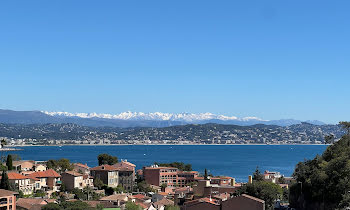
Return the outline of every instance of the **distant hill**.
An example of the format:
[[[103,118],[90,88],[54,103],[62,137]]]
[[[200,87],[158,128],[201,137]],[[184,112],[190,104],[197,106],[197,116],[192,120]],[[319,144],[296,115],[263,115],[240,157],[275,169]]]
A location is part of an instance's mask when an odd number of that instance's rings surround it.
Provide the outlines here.
[[[129,112],[125,112],[115,115],[107,114],[85,113],[76,113],[76,114],[65,112],[54,112],[32,111],[17,111],[0,109],[0,123],[17,124],[36,124],[59,123],[72,123],[84,126],[102,127],[105,126],[125,128],[130,127],[166,127],[178,125],[195,124],[205,124],[210,123],[247,126],[257,124],[288,126],[302,123],[302,121],[293,119],[271,120],[264,120],[254,117],[239,118],[232,116],[217,115],[210,113],[193,114],[189,113],[176,114],[155,112],[156,113]],[[315,125],[324,125],[325,123],[318,121],[305,121]]]
[[[182,141],[197,143],[220,143],[238,144],[253,143],[322,143],[325,135],[333,134],[335,138],[339,138],[346,132],[338,125],[315,125],[307,123],[303,123],[284,127],[282,126],[258,124],[250,126],[227,125],[210,123],[211,124],[191,124],[157,128],[145,127],[126,128],[106,127],[91,127],[74,124],[0,124],[0,137],[4,137],[18,139],[35,139],[44,143],[48,140],[84,140],[88,141],[105,139],[109,140],[113,143],[118,143],[118,141],[124,141],[121,143],[135,143],[140,144],[150,141],[165,141],[175,143]]]

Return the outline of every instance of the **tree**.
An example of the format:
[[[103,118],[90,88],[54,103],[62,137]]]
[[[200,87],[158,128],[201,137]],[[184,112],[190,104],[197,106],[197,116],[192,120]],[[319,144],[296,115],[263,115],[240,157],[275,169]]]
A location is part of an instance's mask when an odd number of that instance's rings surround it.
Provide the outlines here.
[[[103,181],[101,179],[97,178],[95,178],[93,182],[94,186],[98,188],[100,191],[104,185]]]
[[[128,201],[125,206],[125,210],[142,210],[142,207],[138,205],[133,202]]]
[[[274,183],[265,181],[256,181],[250,184],[243,185],[239,191],[239,195],[240,194],[244,193],[257,198],[264,200],[266,209],[270,209],[274,207],[273,206],[276,200],[282,198],[283,194],[283,192],[282,188],[278,185]]]
[[[204,179],[207,180],[208,178],[208,173],[206,168],[205,167],[204,175]]]
[[[343,128],[347,130],[347,135],[350,135],[350,122],[344,121],[339,122],[340,126],[341,124]]]
[[[258,166],[257,165],[255,172],[253,174],[253,178],[251,178],[255,181],[263,181],[264,179],[264,177],[261,173]]]
[[[334,143],[334,140],[335,138],[333,134],[329,134],[331,135],[327,135],[324,137],[325,143],[326,144]]]
[[[57,163],[59,168],[60,173],[61,172],[73,170],[74,167],[73,166],[68,159],[62,158],[60,159],[59,159]]]
[[[118,158],[116,156],[112,156],[108,154],[105,153],[103,154],[98,155],[98,164],[101,165],[105,165],[105,164],[109,165],[113,165],[117,163],[118,163]]]
[[[34,194],[33,193],[33,197],[41,197],[42,198],[46,196],[46,195],[45,191],[41,190],[36,190]]]
[[[165,210],[180,210],[179,206],[178,206],[169,205],[165,207]]]
[[[47,167],[50,169],[55,169],[53,170],[57,171],[61,173],[64,172],[68,170],[68,171],[73,170],[74,167],[73,166],[68,159],[62,158],[58,160],[53,160],[51,159],[47,161]]]
[[[340,206],[344,206],[348,199],[347,195],[350,189],[350,146],[350,135],[344,135],[341,139],[328,147],[322,155],[317,155],[313,160],[307,160],[303,162],[299,162],[296,166],[293,176],[296,180],[296,183],[290,187],[290,201],[291,207],[302,209],[311,209],[317,206],[322,206],[322,209],[326,209],[333,210]]]
[[[161,187],[161,191],[164,192],[165,192],[165,187],[166,189],[167,185],[168,184],[164,183],[159,187]]]
[[[122,185],[119,184],[115,189],[114,187],[114,192],[118,193],[122,193],[126,191],[125,190]]]
[[[285,180],[284,176],[282,176],[278,179],[278,183],[281,184],[286,184],[286,180]]]
[[[0,189],[10,190],[10,185],[7,173],[5,172],[7,171],[3,171],[2,174],[2,176],[0,184]]]
[[[6,165],[8,169],[9,170],[13,170],[12,155],[8,154],[10,155],[7,156]]]
[[[91,210],[95,208],[91,208],[87,203],[80,201],[76,201],[68,202],[64,201],[59,204],[51,203],[49,203],[41,208],[43,210],[61,210],[65,209],[66,210]]]

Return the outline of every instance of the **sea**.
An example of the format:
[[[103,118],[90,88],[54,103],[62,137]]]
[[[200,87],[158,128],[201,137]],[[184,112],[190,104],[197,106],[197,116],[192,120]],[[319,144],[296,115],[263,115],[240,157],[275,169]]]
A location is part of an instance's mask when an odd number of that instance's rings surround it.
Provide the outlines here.
[[[235,177],[238,182],[246,182],[248,178],[255,170],[258,166],[261,172],[266,170],[279,172],[285,176],[291,176],[297,163],[308,159],[312,159],[318,154],[322,154],[328,146],[324,145],[120,145],[72,146],[35,146],[17,147],[22,150],[11,153],[18,154],[24,160],[35,160],[40,161],[44,160],[66,158],[73,162],[85,163],[92,167],[97,165],[97,156],[102,153],[106,153],[128,161],[134,163],[139,170],[144,166],[148,166],[154,164],[155,162],[166,163],[177,161],[192,164],[192,169],[203,173],[206,168],[210,174]]]

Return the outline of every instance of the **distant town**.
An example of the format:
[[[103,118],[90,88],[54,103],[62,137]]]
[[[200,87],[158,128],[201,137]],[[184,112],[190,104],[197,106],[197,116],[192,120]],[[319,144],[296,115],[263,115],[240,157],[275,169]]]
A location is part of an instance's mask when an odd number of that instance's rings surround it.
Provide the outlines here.
[[[9,145],[19,146],[36,145],[68,145],[72,144],[77,145],[132,144],[138,145],[159,144],[178,144],[182,145],[191,144],[285,144],[325,144],[324,138],[328,135],[332,135],[336,141],[346,132],[338,125],[315,125],[307,123],[302,123],[288,126],[265,125],[261,124],[249,126],[226,125],[220,124],[181,125],[161,128],[126,128],[104,127],[90,127],[73,124],[31,124],[27,125],[21,124],[0,124],[0,139],[6,140]]]

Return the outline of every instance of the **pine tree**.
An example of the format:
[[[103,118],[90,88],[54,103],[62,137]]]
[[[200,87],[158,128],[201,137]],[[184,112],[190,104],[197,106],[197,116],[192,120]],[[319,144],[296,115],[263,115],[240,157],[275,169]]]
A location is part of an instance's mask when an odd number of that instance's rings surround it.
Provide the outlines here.
[[[13,170],[12,155],[8,155],[7,158],[6,163],[7,168],[8,166],[8,170]]]
[[[208,176],[207,169],[205,169],[204,174],[204,179],[208,179]]]
[[[5,170],[3,170],[2,177],[0,183],[0,189],[2,189],[9,190],[10,186],[10,185],[9,181],[8,176]]]

